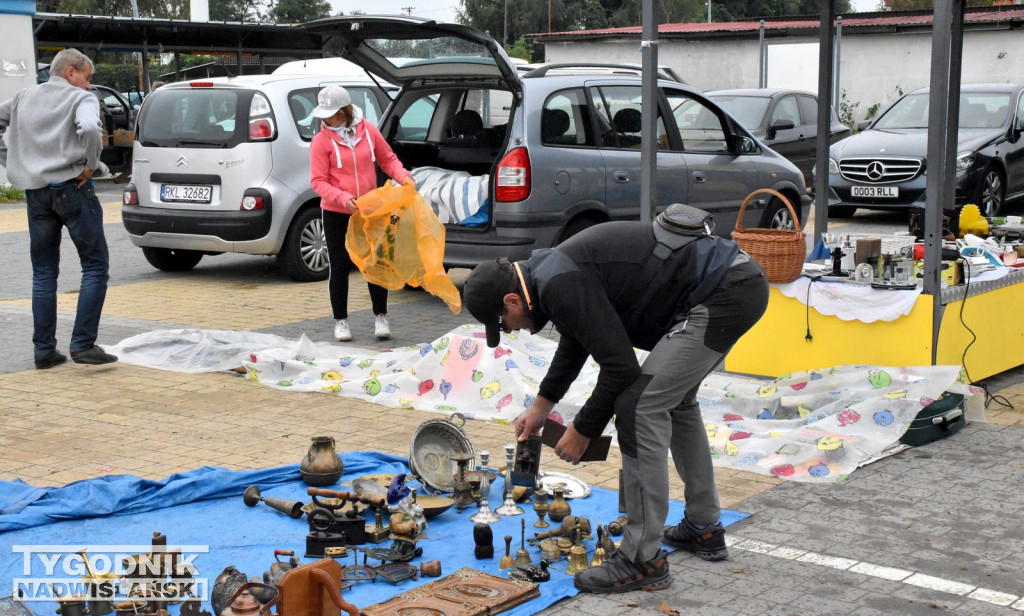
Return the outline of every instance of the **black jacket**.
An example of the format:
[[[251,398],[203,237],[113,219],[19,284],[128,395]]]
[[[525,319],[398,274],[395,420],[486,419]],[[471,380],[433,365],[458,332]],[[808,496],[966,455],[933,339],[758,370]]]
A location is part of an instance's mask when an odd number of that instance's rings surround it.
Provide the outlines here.
[[[550,319],[560,334],[560,341],[549,369],[540,386],[539,394],[556,403],[562,398],[590,354],[601,368],[592,394],[574,420],[575,430],[590,438],[598,437],[614,414],[614,401],[641,373],[634,349],[651,350],[658,341],[688,310],[690,297],[712,266],[718,267],[711,285],[720,280],[738,252],[737,244],[719,237],[701,238],[678,250],[664,262],[652,254],[656,243],[650,222],[613,222],[594,226],[554,248],[534,251],[529,260],[520,263],[534,306],[531,316],[539,329]]]

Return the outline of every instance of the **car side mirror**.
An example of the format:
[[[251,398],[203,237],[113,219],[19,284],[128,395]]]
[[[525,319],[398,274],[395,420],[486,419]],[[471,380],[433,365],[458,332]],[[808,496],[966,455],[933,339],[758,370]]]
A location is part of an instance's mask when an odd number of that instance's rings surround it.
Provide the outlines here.
[[[858,132],[864,131],[870,127],[872,123],[869,119],[864,121],[860,122],[856,125]]]
[[[748,136],[741,136],[738,141],[738,151],[742,154],[746,154],[755,153],[757,150],[757,144],[755,140]]]
[[[780,119],[773,121],[766,132],[766,139],[775,139],[778,131],[783,130],[789,130],[795,128],[795,123],[790,119]]]

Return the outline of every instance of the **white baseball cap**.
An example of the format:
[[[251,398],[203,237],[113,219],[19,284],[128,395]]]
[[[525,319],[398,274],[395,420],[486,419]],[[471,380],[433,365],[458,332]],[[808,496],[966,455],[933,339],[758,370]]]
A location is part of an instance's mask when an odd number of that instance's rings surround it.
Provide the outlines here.
[[[341,108],[351,104],[351,96],[343,87],[335,85],[329,85],[320,90],[318,94],[318,105],[312,112],[312,116],[318,118],[327,118],[332,116]]]

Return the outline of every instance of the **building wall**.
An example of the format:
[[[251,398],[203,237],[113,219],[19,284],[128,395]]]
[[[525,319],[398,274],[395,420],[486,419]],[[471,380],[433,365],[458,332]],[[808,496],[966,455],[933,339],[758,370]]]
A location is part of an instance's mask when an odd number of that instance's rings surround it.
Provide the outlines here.
[[[31,15],[35,12],[35,1],[16,0],[7,2],[0,2],[0,31],[3,35],[0,39],[0,102],[9,99],[21,89],[32,86],[36,83],[37,72]],[[7,186],[8,182],[4,169],[0,166],[0,184]]]
[[[883,110],[897,98],[897,87],[905,92],[930,84],[931,33],[854,34],[844,30],[841,40],[840,87],[846,90],[846,104],[856,106],[851,110],[854,120],[862,120],[873,105],[879,104]],[[722,39],[659,40],[659,64],[675,69],[688,84],[700,90],[759,87],[759,50],[758,39]],[[1024,82],[1024,30],[967,30],[964,35],[962,73],[962,82]],[[587,62],[599,57],[603,62],[640,64],[641,60],[639,41],[635,40],[563,42],[550,43],[545,46],[546,62]],[[793,87],[806,87],[806,69],[817,75],[817,37],[787,39],[786,43],[770,43],[776,45],[809,43],[814,45],[812,53],[804,54],[802,72],[790,66],[769,65],[770,86],[786,87],[785,73],[801,73],[801,80]],[[769,57],[785,55],[768,53]]]

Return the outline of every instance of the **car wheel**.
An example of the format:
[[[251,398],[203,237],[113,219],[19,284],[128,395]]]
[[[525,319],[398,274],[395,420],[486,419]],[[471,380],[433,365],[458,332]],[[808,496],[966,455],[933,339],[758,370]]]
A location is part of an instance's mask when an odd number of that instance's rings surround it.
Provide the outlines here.
[[[1005,195],[1005,184],[999,170],[990,166],[985,172],[983,180],[976,189],[973,201],[978,207],[982,216],[990,218],[999,215],[1002,209]]]
[[[776,197],[772,197],[768,204],[762,217],[761,228],[778,229],[785,229],[790,230],[794,229],[794,224],[793,215],[790,210],[781,200]]]
[[[590,218],[575,218],[568,223],[564,229],[559,243],[563,242],[586,229],[591,227],[597,224],[597,221]]]
[[[828,214],[829,218],[851,218],[855,215],[857,208],[853,206],[830,206],[828,209]]]
[[[321,281],[327,279],[329,272],[328,253],[320,209],[316,207],[308,207],[300,212],[293,220],[281,251],[278,255],[278,262],[289,276],[296,281],[305,282]]]
[[[143,247],[142,251],[147,261],[154,267],[162,271],[175,272],[188,271],[195,267],[203,257],[203,253],[198,251],[148,247]]]

